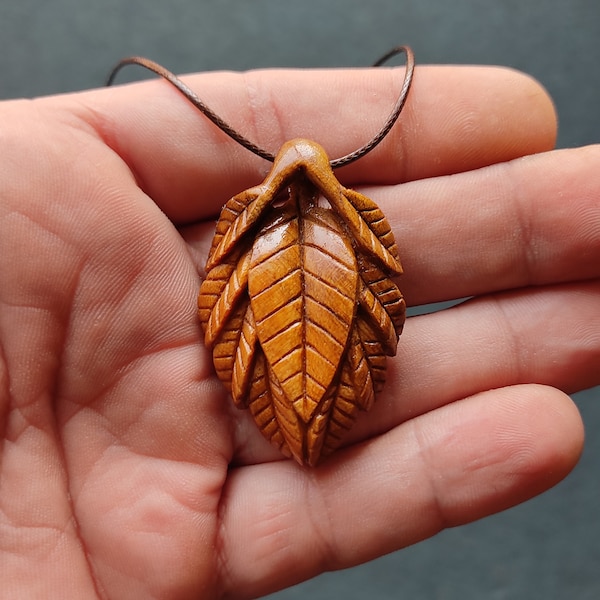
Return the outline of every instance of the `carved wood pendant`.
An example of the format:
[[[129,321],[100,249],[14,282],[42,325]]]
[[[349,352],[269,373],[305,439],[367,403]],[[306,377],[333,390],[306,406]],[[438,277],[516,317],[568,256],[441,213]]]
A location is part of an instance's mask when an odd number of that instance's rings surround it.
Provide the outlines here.
[[[368,410],[385,383],[386,357],[394,355],[405,318],[405,302],[392,277],[402,272],[395,240],[385,216],[372,200],[341,185],[335,177],[323,148],[308,140],[293,140],[283,146],[266,181],[231,198],[222,210],[206,266],[207,273],[198,298],[199,315],[208,348],[212,350],[215,370],[239,408],[249,408],[263,436],[298,463],[314,466],[341,444],[344,434],[354,424],[359,410]]]

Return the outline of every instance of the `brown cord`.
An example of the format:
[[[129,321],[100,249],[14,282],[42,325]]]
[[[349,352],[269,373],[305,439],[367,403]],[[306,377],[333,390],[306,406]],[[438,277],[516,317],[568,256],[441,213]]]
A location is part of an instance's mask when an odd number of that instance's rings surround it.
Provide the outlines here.
[[[122,60],[113,68],[106,82],[107,87],[112,85],[117,74],[124,66],[134,64],[149,70],[165,79],[175,87],[214,124],[226,134],[246,149],[270,162],[274,161],[275,155],[261,148],[249,140],[233,128],[206,105],[191,89],[172,73],[157,63],[143,57],[133,56]],[[396,55],[404,53],[406,57],[406,66],[403,84],[393,109],[380,131],[366,144],[358,149],[342,157],[330,161],[331,168],[337,168],[348,165],[364,156],[379,144],[389,132],[397,120],[404,106],[412,83],[414,70],[414,55],[409,46],[399,46],[392,49],[374,63],[374,67],[380,66]]]

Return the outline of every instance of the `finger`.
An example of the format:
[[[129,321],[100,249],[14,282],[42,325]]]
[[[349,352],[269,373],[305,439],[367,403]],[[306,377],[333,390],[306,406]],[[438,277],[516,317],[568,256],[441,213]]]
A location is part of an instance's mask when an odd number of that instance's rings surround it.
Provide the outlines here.
[[[399,343],[397,356],[387,361],[386,383],[370,412],[359,414],[357,422],[344,439],[344,445],[348,446],[387,432],[410,419],[485,390],[518,384],[535,383],[549,385],[570,393],[600,384],[600,312],[600,281],[518,291],[479,298],[443,311],[408,319]],[[265,460],[276,460],[282,457],[262,439],[247,411],[234,411],[238,417],[236,464],[252,464]]]
[[[516,291],[471,301],[448,310],[409,319],[399,344],[397,357],[388,361],[386,385],[369,413],[361,416],[344,441],[348,445],[381,434],[409,419],[484,390],[519,384],[538,383],[558,388],[568,394],[600,384],[600,315],[598,308],[600,301],[600,281],[586,284],[566,285],[527,291]]]
[[[544,90],[530,78],[509,69],[474,67],[417,67],[413,88],[401,118],[381,147],[340,174],[346,182],[390,183],[467,170],[551,148],[555,141],[556,125],[552,104]],[[214,214],[227,198],[262,180],[270,165],[237,145],[205,118],[170,85],[162,80],[74,96],[74,110],[97,130],[130,166],[143,188],[171,218],[181,223]],[[359,148],[379,130],[390,111],[401,86],[403,69],[373,69],[369,70],[260,71],[243,74],[221,73],[197,75],[184,79],[210,107],[242,133],[269,151],[276,152],[283,142],[296,137],[308,137],[322,143],[333,158]]]
[[[600,145],[550,152],[448,177],[435,178],[393,186],[360,187],[360,191],[375,200],[385,213],[395,233],[405,274],[398,281],[409,306],[472,296],[506,289],[589,279],[600,275]],[[184,232],[199,270],[203,268],[214,227],[207,223]]]
[[[421,414],[483,390],[524,383],[538,383],[552,386],[571,393],[600,384],[600,315],[598,308],[600,301],[600,281],[510,292],[473,300],[447,310],[409,319],[399,345],[397,357],[388,362],[388,379],[380,400],[352,435],[361,435],[360,427],[368,427],[369,435],[387,430],[413,416]]]
[[[410,306],[525,286],[581,280],[600,276],[600,150],[598,146],[545,153],[462,174],[400,185],[361,190],[373,198],[385,212],[395,233],[404,269],[399,283]]]
[[[342,452],[320,470],[307,472],[290,463],[274,463],[232,471],[222,503],[226,581],[226,591],[244,590],[245,597],[255,597],[308,578],[323,571],[350,567],[433,535],[442,529],[470,522],[520,503],[559,482],[572,468],[580,455],[583,438],[582,424],[574,404],[559,391],[539,386],[523,386],[489,391],[412,420],[377,439]]]

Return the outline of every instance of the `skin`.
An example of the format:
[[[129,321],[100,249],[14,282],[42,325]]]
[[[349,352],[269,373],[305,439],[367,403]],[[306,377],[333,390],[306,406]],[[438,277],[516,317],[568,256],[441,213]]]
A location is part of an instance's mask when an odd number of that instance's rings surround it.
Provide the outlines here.
[[[260,182],[270,167],[222,135],[165,82],[155,81],[80,94],[0,104],[0,424],[0,574],[4,598],[203,599],[257,597],[329,570],[355,565],[455,526],[490,515],[537,495],[560,481],[575,465],[584,442],[581,418],[567,394],[600,383],[600,149],[595,147],[553,151],[557,122],[551,101],[537,82],[506,68],[418,67],[405,112],[384,143],[360,162],[337,172],[343,183],[369,195],[381,206],[393,227],[406,273],[399,282],[409,305],[472,296],[473,300],[443,312],[408,319],[396,359],[390,360],[388,382],[371,413],[362,415],[346,446],[315,471],[283,459],[259,436],[247,412],[235,410],[215,377],[195,315],[196,298],[217,212],[228,197]],[[260,145],[274,151],[285,141],[300,136],[317,140],[335,158],[359,146],[378,129],[393,103],[402,74],[393,68],[370,71],[286,71],[196,75],[185,79],[213,109]]]

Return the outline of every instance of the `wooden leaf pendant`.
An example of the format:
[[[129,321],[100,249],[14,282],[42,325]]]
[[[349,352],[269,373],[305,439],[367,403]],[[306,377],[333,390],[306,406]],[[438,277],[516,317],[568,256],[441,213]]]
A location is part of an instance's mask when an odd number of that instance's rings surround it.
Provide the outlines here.
[[[249,408],[261,433],[285,455],[312,467],[340,445],[346,431],[352,426],[360,409],[368,411],[385,381],[386,355],[394,355],[405,317],[405,302],[392,277],[402,272],[395,240],[385,216],[372,200],[343,186],[336,180],[324,150],[315,142],[299,139],[284,144],[264,182],[231,198],[222,210],[206,266],[207,273],[198,297],[199,316],[217,373],[239,408]]]

